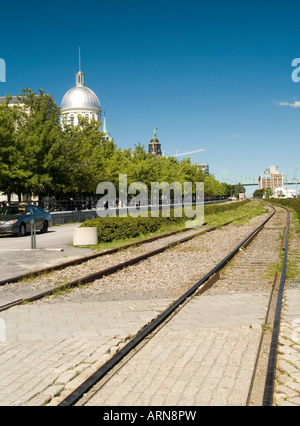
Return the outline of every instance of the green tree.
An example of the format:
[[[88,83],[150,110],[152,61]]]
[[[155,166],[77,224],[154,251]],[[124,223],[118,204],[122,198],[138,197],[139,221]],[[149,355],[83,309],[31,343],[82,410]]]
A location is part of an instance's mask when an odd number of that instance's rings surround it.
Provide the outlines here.
[[[19,137],[23,143],[23,155],[26,161],[28,177],[24,183],[23,193],[38,195],[40,199],[43,195],[52,195],[65,190],[68,186],[68,178],[66,164],[68,157],[65,144],[66,140],[63,136],[59,121],[60,117],[60,110],[51,97],[40,90],[38,95],[29,89],[23,89],[19,99],[24,104],[22,125],[19,132]]]
[[[265,190],[263,189],[258,189],[254,191],[253,196],[255,198],[262,198],[264,195],[265,194]]]
[[[208,175],[210,176],[205,176],[204,183],[204,193],[205,197],[221,197],[225,196],[226,192],[226,188],[223,184],[216,180],[214,176],[212,175]]]
[[[20,135],[23,118],[23,110],[18,106],[9,106],[9,102],[12,96],[7,96],[6,101],[0,105],[0,190],[5,193],[10,201],[12,192],[13,193],[19,194],[19,199],[24,189],[24,182],[30,177],[31,173],[28,169],[24,147],[24,141]]]
[[[6,102],[0,105],[0,190],[7,193],[9,198],[11,193],[37,195],[41,198],[46,195],[61,196],[68,194],[86,196],[95,196],[97,186],[100,182],[107,181],[111,182],[118,188],[119,174],[127,174],[129,186],[132,182],[141,181],[147,185],[149,193],[151,186],[151,182],[180,182],[183,187],[184,182],[205,182],[205,196],[224,196],[229,191],[229,187],[217,181],[212,175],[206,176],[203,171],[192,164],[190,159],[179,160],[173,157],[152,157],[141,144],[136,145],[134,150],[118,148],[114,142],[105,139],[98,122],[88,120],[82,117],[79,121],[79,125],[75,127],[67,124],[60,126],[60,109],[51,97],[41,90],[36,94],[28,88],[23,90],[19,98],[24,107],[8,105],[9,97]]]

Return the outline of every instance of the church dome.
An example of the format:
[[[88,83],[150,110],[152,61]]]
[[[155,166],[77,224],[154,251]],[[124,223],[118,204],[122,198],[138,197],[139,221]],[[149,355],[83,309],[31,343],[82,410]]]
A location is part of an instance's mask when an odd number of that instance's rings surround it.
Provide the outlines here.
[[[68,123],[77,126],[79,123],[79,118],[83,117],[99,122],[101,121],[101,112],[102,112],[99,99],[93,91],[85,86],[84,79],[84,75],[80,70],[76,75],[76,86],[69,90],[64,96],[62,100],[61,107],[62,122],[67,124]]]
[[[62,112],[69,111],[73,109],[95,110],[95,109],[100,110],[100,102],[97,96],[92,90],[85,86],[84,81],[84,74],[79,71],[76,75],[76,86],[71,89],[64,95],[61,106]]]
[[[100,103],[98,98],[94,92],[90,89],[84,86],[76,86],[68,91],[63,98],[61,106],[63,112],[64,110],[77,109],[100,109]]]

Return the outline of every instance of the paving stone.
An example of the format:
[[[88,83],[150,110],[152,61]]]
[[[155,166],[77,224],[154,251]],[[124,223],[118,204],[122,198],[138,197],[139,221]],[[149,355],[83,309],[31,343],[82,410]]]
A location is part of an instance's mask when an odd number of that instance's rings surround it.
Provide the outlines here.
[[[0,314],[7,324],[15,324],[11,329],[8,341],[0,344],[0,372],[2,392],[0,388],[0,405],[45,405],[53,399],[57,400],[57,393],[76,385],[83,381],[111,357],[113,346],[115,351],[121,348],[129,335],[136,333],[144,324],[144,320],[137,315],[145,310],[145,316],[149,320],[157,316],[157,301],[146,300],[133,302],[129,301],[130,310],[127,302],[86,303],[70,306],[65,304],[42,308],[37,304],[16,307]],[[118,310],[118,316],[123,318],[122,329],[115,329],[113,321],[108,321],[108,312],[115,315]],[[159,301],[162,310],[169,306],[169,299]],[[77,309],[80,308],[80,315],[85,317],[85,322],[80,324]],[[106,336],[100,336],[101,329]],[[130,321],[125,318],[130,314]],[[99,313],[95,319],[95,311]],[[137,309],[136,315],[133,309]],[[91,326],[92,321],[95,326]]]
[[[199,315],[192,315],[189,321],[184,322],[186,329],[182,325],[182,318],[187,318],[190,312],[200,312],[205,319],[205,312],[210,310],[213,305],[208,297],[196,298],[191,306],[188,305],[147,343],[117,374],[113,376],[105,387],[105,391],[101,397],[101,392],[90,399],[89,405],[110,405],[116,402],[116,388],[125,395],[123,399],[118,398],[118,404],[126,405],[129,400],[126,395],[130,392],[139,393],[139,398],[135,398],[133,405],[139,405],[145,403],[149,396],[152,404],[159,401],[160,405],[229,405],[245,405],[252,376],[253,368],[261,334],[260,318],[265,308],[260,313],[255,300],[248,294],[248,311],[249,303],[253,303],[251,323],[258,326],[254,327],[238,324],[238,317],[227,319],[223,324],[223,314],[219,319],[219,325],[215,317],[212,325],[211,319],[206,319],[199,321]],[[222,301],[220,297],[217,304],[225,306],[229,299],[225,294]],[[232,293],[230,296],[231,306],[239,306]],[[162,370],[168,371],[168,376],[163,379],[163,386],[159,380],[162,376]],[[133,373],[138,381],[133,388],[130,379]],[[171,352],[169,346],[173,342]]]

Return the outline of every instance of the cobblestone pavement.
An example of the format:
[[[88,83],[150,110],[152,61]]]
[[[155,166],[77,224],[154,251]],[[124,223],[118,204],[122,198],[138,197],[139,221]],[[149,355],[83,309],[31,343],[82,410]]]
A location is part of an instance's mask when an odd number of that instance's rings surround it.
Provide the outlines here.
[[[277,363],[277,371],[275,391],[274,404],[278,406],[300,406],[300,282],[288,285],[284,293],[284,297],[282,313],[282,318],[279,341],[279,347]]]
[[[118,375],[113,377],[105,389],[87,402],[92,405],[246,405],[247,397],[268,300],[268,293],[258,295],[250,292],[243,294],[227,291],[222,294],[195,298],[133,358]],[[20,306],[0,314],[6,326],[6,342],[0,344],[0,405],[44,405],[48,403],[55,405],[107,360],[116,351],[125,344],[128,336],[135,334],[143,324],[156,316],[169,305],[170,299],[147,301],[129,300],[125,302],[102,302],[75,304],[34,305]],[[286,289],[278,361],[278,371],[275,400],[275,405],[299,405],[300,358],[299,319],[300,285],[296,284]]]
[[[117,350],[124,345],[129,336],[136,334],[143,325],[153,319],[171,303],[167,300],[140,300],[140,301],[64,304],[41,306],[37,304],[16,307],[1,313],[0,334],[0,405],[44,405],[61,392],[73,390],[95,370],[101,366]]]
[[[105,386],[85,401],[85,405],[114,406],[134,406],[138,405],[155,406],[177,405],[181,406],[220,405],[246,405],[251,380],[262,329],[260,329],[265,317],[268,300],[268,294],[257,295],[253,293],[239,294],[231,292],[222,295],[204,296],[196,297],[187,305],[132,358],[125,365]]]
[[[211,405],[246,405],[250,385],[265,312],[266,295],[240,295],[232,293],[212,299],[208,296],[196,299],[162,330],[102,389],[84,401],[85,405],[178,405],[182,406]],[[300,282],[285,289],[285,295],[279,344],[278,362],[274,398],[274,406],[300,406]]]

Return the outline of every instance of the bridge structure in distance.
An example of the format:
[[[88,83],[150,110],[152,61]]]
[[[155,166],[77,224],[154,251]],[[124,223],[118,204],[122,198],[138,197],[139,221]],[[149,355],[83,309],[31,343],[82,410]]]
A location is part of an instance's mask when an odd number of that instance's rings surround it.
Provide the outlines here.
[[[238,174],[225,170],[223,170],[215,175],[215,178],[219,181],[223,183],[226,183],[230,185],[235,185],[240,184],[245,187],[258,186],[258,177],[253,177],[245,176]],[[300,176],[296,176],[292,174],[287,174],[285,177],[284,185],[300,185]]]

